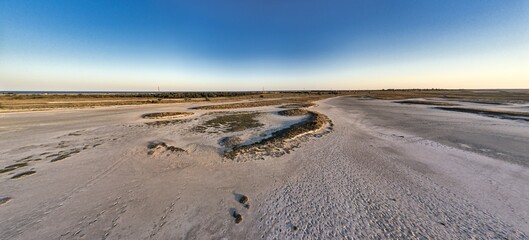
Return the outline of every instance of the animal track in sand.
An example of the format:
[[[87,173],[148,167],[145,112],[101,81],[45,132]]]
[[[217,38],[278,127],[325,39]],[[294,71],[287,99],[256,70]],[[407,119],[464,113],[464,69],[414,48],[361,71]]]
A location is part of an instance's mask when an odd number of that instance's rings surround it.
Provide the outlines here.
[[[250,206],[248,202],[249,202],[249,200],[247,196],[241,194],[238,200],[239,203],[243,204],[245,208],[249,209]]]
[[[238,213],[236,212],[238,211],[234,211],[233,216],[235,219],[235,223],[237,224],[241,222],[242,222],[242,215]]]
[[[242,194],[234,193],[235,199],[236,201],[244,206],[244,208],[249,209],[249,198],[246,196]],[[242,215],[235,209],[237,208],[231,208],[230,211],[232,217],[233,217],[236,224],[239,224],[243,219]]]

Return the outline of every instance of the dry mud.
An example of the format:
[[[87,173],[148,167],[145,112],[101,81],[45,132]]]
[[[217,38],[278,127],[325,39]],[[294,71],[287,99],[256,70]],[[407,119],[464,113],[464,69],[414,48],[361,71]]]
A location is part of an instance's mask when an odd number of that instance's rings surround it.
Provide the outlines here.
[[[0,235],[4,239],[342,239],[488,239],[527,239],[529,232],[529,149],[529,125],[525,122],[436,109],[429,105],[403,104],[382,100],[362,100],[346,96],[320,101],[306,112],[295,110],[283,117],[280,106],[264,106],[216,112],[202,110],[191,104],[119,107],[79,110],[1,114],[0,121]],[[194,112],[167,120],[141,118],[145,113]],[[225,152],[241,146],[256,146],[233,159],[225,157]],[[512,106],[505,104],[490,110],[528,109],[526,106]],[[472,108],[474,103],[451,101],[463,107]],[[258,145],[278,136],[273,145]]]

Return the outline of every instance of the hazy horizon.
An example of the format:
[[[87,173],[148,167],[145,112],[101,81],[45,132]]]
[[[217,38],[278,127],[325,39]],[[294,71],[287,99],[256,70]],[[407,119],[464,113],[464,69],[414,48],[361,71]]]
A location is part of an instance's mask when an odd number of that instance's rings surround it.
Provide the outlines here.
[[[529,2],[524,0],[454,1],[322,1],[251,2],[229,1],[222,3],[208,0],[187,2],[166,0],[114,2],[102,1],[19,1],[8,0],[0,2],[0,91],[157,91],[158,87],[163,91],[239,91],[320,89],[327,90],[438,88],[451,89],[529,89]]]

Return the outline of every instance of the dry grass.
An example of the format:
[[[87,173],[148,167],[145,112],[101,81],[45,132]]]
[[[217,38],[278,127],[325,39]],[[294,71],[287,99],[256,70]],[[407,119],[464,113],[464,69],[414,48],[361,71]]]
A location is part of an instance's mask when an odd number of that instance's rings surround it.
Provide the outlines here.
[[[351,96],[376,99],[391,100],[400,100],[416,98],[437,98],[454,99],[492,104],[515,103],[529,102],[529,90],[451,90],[433,89],[431,90],[389,90],[367,91],[354,91],[349,94]]]
[[[110,94],[0,94],[0,112],[43,110],[48,110],[60,108],[84,108],[105,106],[151,104],[177,103],[190,101],[199,102],[205,101],[210,102],[228,102],[250,100],[249,102],[243,103],[202,106],[196,109],[227,109],[232,108],[255,107],[284,104],[284,108],[297,108],[310,106],[310,102],[330,97],[343,95],[375,99],[398,100],[417,98],[442,98],[462,100],[487,104],[497,104],[529,102],[529,90],[439,90],[435,89],[423,90],[399,90],[325,91],[281,92],[231,94],[226,92],[214,94],[208,97],[197,97],[205,94],[195,93],[186,93],[194,97],[181,97],[187,94],[122,94],[118,93]]]
[[[195,114],[191,112],[158,112],[156,113],[150,113],[142,115],[142,118],[149,119],[155,119],[172,118],[176,118],[188,116]]]
[[[210,110],[228,109],[245,108],[250,108],[268,106],[279,105],[283,105],[284,108],[295,107],[303,106],[304,107],[313,105],[312,101],[315,101],[330,97],[332,95],[318,95],[316,96],[306,97],[286,98],[270,100],[266,100],[245,102],[238,103],[222,104],[201,106],[195,107],[191,109]],[[288,105],[290,107],[284,107]]]
[[[286,104],[279,107],[280,108],[306,108],[316,105],[313,103],[293,103],[291,104]]]
[[[238,92],[219,92],[215,93],[209,92],[188,92],[186,93],[163,93],[157,94],[141,93],[135,94],[119,93],[97,94],[4,94],[0,94],[0,112],[27,111],[37,111],[57,109],[82,108],[123,105],[160,104],[164,104],[190,102],[222,102],[250,100],[253,101],[264,101],[272,99],[285,98],[314,97],[320,97],[326,95],[331,96],[337,92],[270,92],[265,93],[253,92],[248,92],[244,93]]]
[[[0,111],[6,112],[15,111],[34,111],[58,109],[71,109],[109,106],[126,105],[158,104],[165,103],[171,103],[180,102],[180,100],[176,100],[166,99],[158,101],[158,99],[152,98],[122,98],[104,97],[95,99],[81,96],[75,98],[71,97],[57,96],[52,95],[48,96],[44,96],[37,98],[15,98],[4,95],[0,95]]]

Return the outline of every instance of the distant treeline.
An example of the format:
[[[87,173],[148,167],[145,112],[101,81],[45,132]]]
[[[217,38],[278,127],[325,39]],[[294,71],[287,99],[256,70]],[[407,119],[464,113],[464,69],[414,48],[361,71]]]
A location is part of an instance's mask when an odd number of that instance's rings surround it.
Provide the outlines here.
[[[227,97],[233,97],[254,95],[273,94],[307,94],[309,95],[314,94],[318,95],[327,94],[338,94],[344,91],[268,91],[264,92],[260,91],[219,91],[217,92],[110,92],[106,93],[96,92],[3,92],[3,94],[9,96],[13,99],[33,99],[54,97],[69,98],[83,97],[92,98],[156,98],[160,99],[179,98],[204,98]]]

